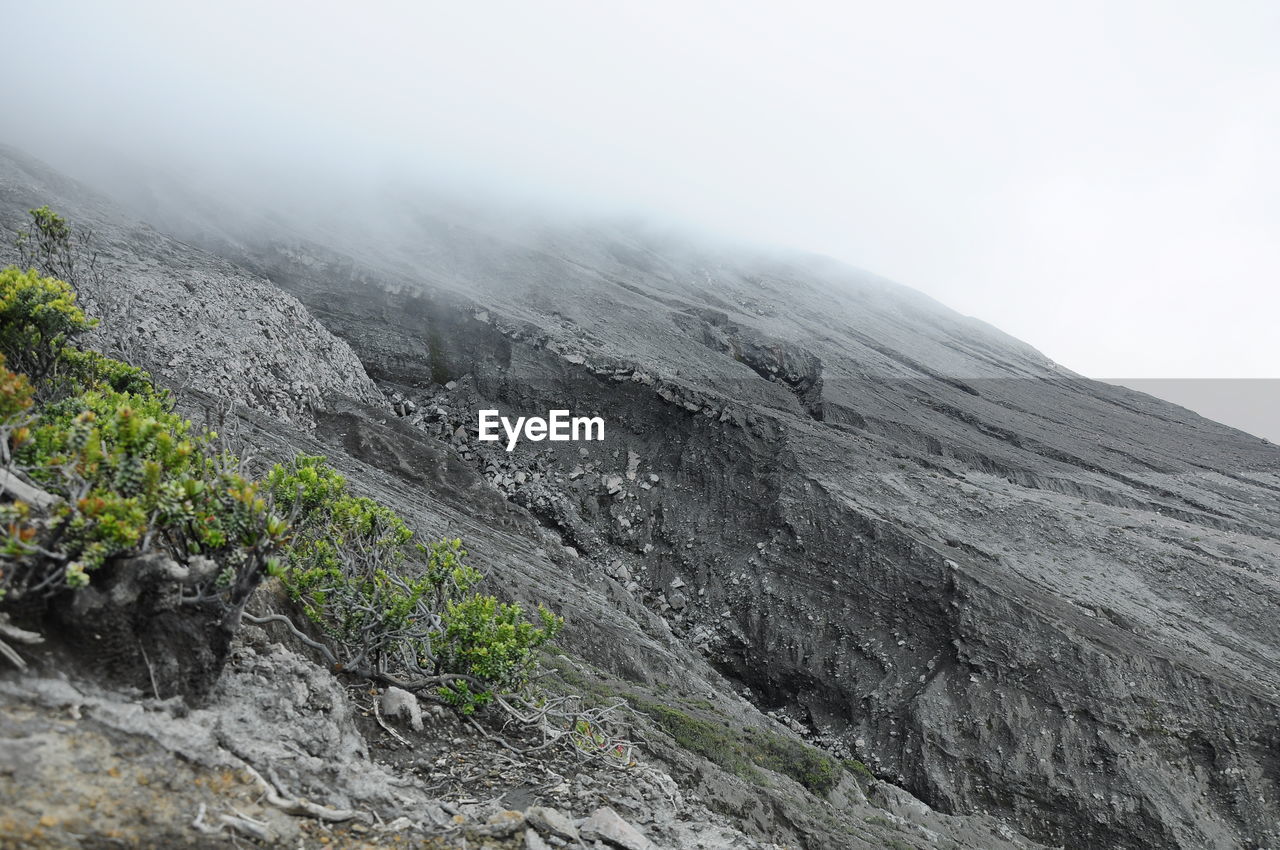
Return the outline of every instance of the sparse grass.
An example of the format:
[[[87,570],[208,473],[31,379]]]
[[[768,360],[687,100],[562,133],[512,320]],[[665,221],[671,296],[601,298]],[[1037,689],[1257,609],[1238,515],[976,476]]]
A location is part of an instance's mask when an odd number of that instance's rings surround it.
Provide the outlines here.
[[[682,748],[705,758],[731,773],[755,784],[768,784],[763,769],[787,775],[817,795],[824,796],[839,783],[843,771],[847,770],[864,783],[873,779],[871,772],[862,762],[854,760],[840,762],[818,749],[791,738],[764,730],[734,726],[717,715],[715,705],[708,699],[692,696],[679,698],[679,706],[652,701],[654,695],[635,692],[635,684],[602,680],[568,663],[555,664],[556,678],[592,703],[625,699],[637,711],[649,717]],[[652,690],[665,697],[672,690],[672,686],[655,683]]]
[[[714,705],[708,700],[700,698],[682,698],[681,703],[691,708],[707,711],[715,711]]]
[[[652,718],[681,747],[704,757],[733,774],[757,784],[763,784],[764,778],[748,756],[745,747],[723,725],[695,717],[669,706],[633,699],[632,703],[635,708]]]
[[[862,761],[855,759],[847,759],[842,762],[843,767],[861,782],[868,782],[873,781],[875,777],[868,767]]]
[[[759,784],[764,781],[760,768],[787,775],[819,796],[827,794],[839,781],[841,770],[839,763],[819,750],[795,740],[758,729],[741,729],[736,731],[723,725],[668,706],[632,699],[635,708],[649,716],[682,747],[702,756],[740,777]]]

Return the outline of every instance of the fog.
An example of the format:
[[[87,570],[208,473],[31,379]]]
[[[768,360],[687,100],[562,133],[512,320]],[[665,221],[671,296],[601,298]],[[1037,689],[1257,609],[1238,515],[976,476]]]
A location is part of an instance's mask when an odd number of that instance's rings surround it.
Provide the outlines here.
[[[586,213],[634,213],[706,227],[740,238],[822,252],[908,285],[1020,337],[1071,369],[1101,378],[1275,378],[1280,360],[1280,239],[1280,5],[1271,2],[1185,3],[1163,2],[804,4],[392,3],[25,3],[6,7],[0,137],[82,177],[120,180],[123,159],[256,204],[318,208],[353,187],[380,187],[424,177],[466,190]]]

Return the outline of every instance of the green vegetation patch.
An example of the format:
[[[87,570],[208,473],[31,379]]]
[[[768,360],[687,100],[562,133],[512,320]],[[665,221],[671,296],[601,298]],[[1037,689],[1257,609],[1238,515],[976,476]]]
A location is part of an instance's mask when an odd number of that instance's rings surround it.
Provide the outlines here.
[[[824,796],[837,785],[843,769],[839,762],[817,749],[802,742],[759,729],[741,729],[736,732],[723,724],[692,715],[669,706],[633,699],[634,707],[650,717],[682,747],[700,755],[732,773],[757,784],[763,783],[764,779],[758,768],[764,768],[790,777],[817,795]]]

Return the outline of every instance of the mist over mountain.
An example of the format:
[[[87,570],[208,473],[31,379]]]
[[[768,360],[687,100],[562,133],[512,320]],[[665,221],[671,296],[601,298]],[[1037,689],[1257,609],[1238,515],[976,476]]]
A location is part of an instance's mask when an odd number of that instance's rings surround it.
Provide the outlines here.
[[[627,212],[829,255],[901,282],[1031,342],[1066,367],[1095,378],[1271,378],[1279,355],[1267,318],[1279,308],[1270,281],[1280,269],[1275,242],[1280,176],[1271,154],[1280,142],[1275,51],[1280,15],[1269,3],[1128,5],[991,2],[963,9],[936,2],[901,8],[815,5],[798,14],[766,4],[741,4],[733,15],[662,2],[640,9],[501,3],[494,11],[385,1],[368,10],[331,6],[310,15],[235,0],[204,11],[134,0],[93,8],[58,0],[16,7],[7,22],[13,32],[32,33],[0,57],[14,83],[0,91],[7,139],[80,179],[121,181],[118,163],[132,160],[224,202],[297,213],[324,210],[342,221],[338,203],[415,180],[570,211]]]

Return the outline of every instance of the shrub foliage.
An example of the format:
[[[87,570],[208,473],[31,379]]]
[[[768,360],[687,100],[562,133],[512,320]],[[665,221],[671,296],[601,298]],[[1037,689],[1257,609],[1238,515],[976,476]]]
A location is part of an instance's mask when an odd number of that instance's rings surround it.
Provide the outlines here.
[[[537,625],[526,620],[523,608],[474,591],[483,576],[464,562],[467,554],[458,538],[419,545],[405,522],[389,508],[347,491],[345,479],[320,457],[298,456],[289,464],[276,465],[267,479],[276,504],[293,512],[294,537],[287,548],[287,565],[281,576],[287,590],[339,650],[334,662],[351,671],[367,668],[379,677],[408,676],[438,681],[437,694],[467,714],[490,702],[496,693],[513,693],[524,687],[537,662],[537,650],[557,635],[564,621],[540,606]]]
[[[86,317],[76,302],[76,295],[67,283],[51,277],[43,277],[33,269],[25,272],[12,267],[0,270],[0,350],[11,367],[37,381],[47,379],[63,358],[67,345],[76,336],[94,327],[97,322]]]

